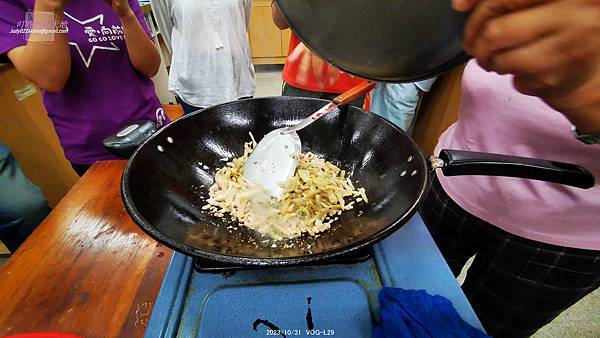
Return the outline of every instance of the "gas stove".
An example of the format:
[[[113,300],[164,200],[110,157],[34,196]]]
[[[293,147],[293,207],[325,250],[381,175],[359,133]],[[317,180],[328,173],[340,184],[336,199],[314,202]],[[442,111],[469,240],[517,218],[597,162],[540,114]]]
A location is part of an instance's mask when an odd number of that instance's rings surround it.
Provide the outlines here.
[[[368,250],[337,261],[321,265],[260,269],[236,269],[230,266],[220,266],[203,261],[196,261],[182,254],[174,254],[146,330],[146,337],[305,337],[316,336],[355,337],[370,337],[372,328],[378,321],[378,294],[382,287],[401,287],[405,289],[424,289],[431,294],[438,294],[450,299],[463,319],[477,328],[482,328],[480,323],[442,257],[420,217],[416,216],[391,236]]]

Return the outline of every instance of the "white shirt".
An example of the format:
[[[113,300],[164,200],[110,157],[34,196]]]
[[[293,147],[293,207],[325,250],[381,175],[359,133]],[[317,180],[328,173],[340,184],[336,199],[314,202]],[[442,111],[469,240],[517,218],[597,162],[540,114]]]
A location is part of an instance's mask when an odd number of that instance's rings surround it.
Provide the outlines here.
[[[169,78],[169,89],[187,103],[197,107],[206,107],[255,95],[255,74],[252,62],[247,30],[250,18],[251,0],[153,0],[152,7],[160,29],[165,35],[170,37],[170,44],[173,54]],[[169,45],[169,39],[165,39]]]

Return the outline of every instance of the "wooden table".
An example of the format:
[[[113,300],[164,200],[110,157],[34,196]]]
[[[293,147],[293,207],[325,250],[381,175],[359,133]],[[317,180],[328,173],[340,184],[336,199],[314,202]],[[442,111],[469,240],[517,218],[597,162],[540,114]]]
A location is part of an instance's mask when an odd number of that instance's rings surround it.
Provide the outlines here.
[[[138,337],[142,336],[165,272],[173,252],[145,235],[132,221],[125,210],[121,200],[119,188],[125,161],[107,161],[95,164],[85,176],[79,181],[48,217],[0,270],[0,335],[45,331],[57,331],[76,334],[86,337]]]

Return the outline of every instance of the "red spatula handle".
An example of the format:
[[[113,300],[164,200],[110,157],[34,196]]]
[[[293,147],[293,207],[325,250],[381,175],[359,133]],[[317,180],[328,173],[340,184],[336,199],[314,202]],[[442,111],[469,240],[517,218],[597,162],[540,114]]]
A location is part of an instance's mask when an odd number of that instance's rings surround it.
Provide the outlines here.
[[[355,99],[359,96],[374,88],[376,83],[372,82],[365,82],[354,87],[333,99],[333,102],[339,105],[344,105],[349,103]]]
[[[306,127],[316,121],[323,116],[328,113],[335,110],[339,111],[338,105],[344,105],[350,102],[362,94],[375,87],[375,83],[371,82],[367,82],[356,86],[335,98],[333,101],[317,111],[307,118],[306,118],[299,123],[293,126],[286,128],[282,133],[289,133],[298,131]]]

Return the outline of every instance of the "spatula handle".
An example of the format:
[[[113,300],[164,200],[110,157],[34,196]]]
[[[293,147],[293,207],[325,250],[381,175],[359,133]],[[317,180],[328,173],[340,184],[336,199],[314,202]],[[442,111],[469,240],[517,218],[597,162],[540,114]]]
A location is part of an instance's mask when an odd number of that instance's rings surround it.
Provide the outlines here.
[[[338,106],[347,104],[362,94],[370,90],[375,87],[375,83],[371,82],[367,82],[356,86],[338,96],[331,102],[307,118],[303,120],[299,123],[293,126],[286,128],[282,133],[290,133],[298,131],[306,127],[314,122],[326,114],[333,111],[339,111]]]
[[[349,103],[355,99],[359,96],[374,88],[376,83],[368,81],[369,82],[362,83],[354,87],[333,99],[333,102],[339,105],[344,105]]]
[[[324,115],[332,111],[340,111],[337,105],[331,102],[314,113],[310,116],[304,119],[299,123],[295,125],[291,126],[287,128],[282,132],[285,134],[295,132],[300,130],[306,127],[314,122],[320,118]]]

